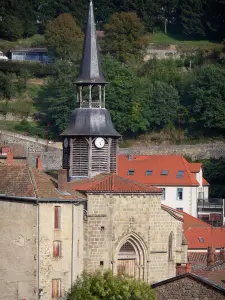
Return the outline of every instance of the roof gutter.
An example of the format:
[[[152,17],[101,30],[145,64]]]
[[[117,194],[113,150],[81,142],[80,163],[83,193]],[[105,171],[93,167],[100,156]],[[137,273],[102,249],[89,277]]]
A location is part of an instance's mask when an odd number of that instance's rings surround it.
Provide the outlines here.
[[[87,201],[88,200],[83,198],[75,199],[68,199],[50,198],[42,198],[32,197],[16,196],[12,196],[1,194],[0,195],[0,201],[7,200],[14,200],[15,202],[19,201],[20,202],[31,202],[36,204],[41,203],[77,203],[83,203]]]

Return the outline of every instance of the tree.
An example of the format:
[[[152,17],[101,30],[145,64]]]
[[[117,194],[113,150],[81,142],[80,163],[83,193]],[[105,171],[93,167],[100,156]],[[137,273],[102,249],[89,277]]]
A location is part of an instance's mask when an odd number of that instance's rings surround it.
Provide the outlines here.
[[[46,124],[46,122],[52,123],[50,129],[57,137],[65,129],[68,124],[69,117],[72,111],[76,106],[76,89],[74,81],[78,72],[78,68],[76,64],[68,62],[57,61],[54,66],[54,72],[53,76],[49,78],[47,84],[39,91],[38,96],[36,100],[36,105],[40,112],[42,116],[40,123]]]
[[[189,108],[190,114],[194,123],[197,128],[205,131],[210,129],[214,129],[224,132],[225,128],[225,97],[224,99],[225,91],[225,69],[222,67],[214,65],[209,65],[201,68],[197,71],[196,76],[194,80],[190,85],[186,87],[186,104]]]
[[[205,15],[205,6],[206,0],[181,0],[179,10],[180,8],[180,14],[179,16],[182,33],[187,36],[196,38],[200,38],[205,37],[206,33],[206,26],[204,17]]]
[[[62,59],[71,60],[77,59],[80,56],[83,42],[83,35],[79,27],[76,23],[72,15],[66,13],[61,15],[52,21],[49,22],[46,28],[45,36],[46,38],[48,48],[54,57]]]
[[[149,82],[137,76],[137,72],[131,67],[127,65],[121,65],[121,63],[114,58],[108,55],[103,58],[103,67],[105,71],[106,78],[109,83],[106,88],[106,106],[109,110],[112,116],[113,121],[117,129],[121,133],[125,133],[129,132],[136,133],[145,131],[148,129],[147,106],[149,89],[148,91]]]
[[[91,300],[95,300],[99,299],[106,300],[114,300],[118,299],[127,300],[155,300],[155,293],[147,283],[120,276],[113,276],[111,271],[105,271],[103,272],[96,272],[92,274],[83,273],[75,282],[70,292],[67,297],[67,300],[84,300],[82,299]]]
[[[179,96],[177,90],[170,85],[169,85],[164,82],[158,82],[160,81],[153,83],[152,96],[152,100],[150,103],[150,107],[149,122],[153,129],[162,128],[164,128],[170,125],[174,124],[178,117],[178,113],[180,106]]]
[[[24,33],[24,29],[22,21],[17,17],[12,15],[5,15],[0,23],[0,32],[2,37],[13,41],[18,39],[21,38]]]
[[[144,51],[149,44],[149,40],[144,34],[144,26],[139,19],[135,13],[128,13],[122,12],[120,13],[116,13],[111,16],[109,23],[104,26],[105,32],[105,37],[103,47],[105,52],[109,52],[110,54],[114,56],[122,62],[126,62],[131,59],[135,58],[142,57]]]

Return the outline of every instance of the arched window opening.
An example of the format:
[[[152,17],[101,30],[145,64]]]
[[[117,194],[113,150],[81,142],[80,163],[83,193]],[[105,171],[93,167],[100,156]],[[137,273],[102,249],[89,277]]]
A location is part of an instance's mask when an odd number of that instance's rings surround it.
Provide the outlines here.
[[[100,108],[101,106],[101,96],[102,98],[101,91],[101,86],[97,85],[93,85],[91,89],[92,103],[92,108]]]

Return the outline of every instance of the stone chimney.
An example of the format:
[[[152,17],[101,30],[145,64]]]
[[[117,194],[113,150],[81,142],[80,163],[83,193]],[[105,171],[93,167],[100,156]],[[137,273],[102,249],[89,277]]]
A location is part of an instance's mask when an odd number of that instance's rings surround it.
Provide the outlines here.
[[[211,246],[208,247],[207,260],[207,266],[213,266],[215,263],[215,249]]]
[[[225,248],[221,248],[219,258],[220,256],[220,260],[225,260]]]
[[[60,169],[58,173],[58,190],[63,193],[63,192],[67,192],[66,186],[67,180],[67,169]]]
[[[38,156],[36,159],[36,167],[39,171],[43,171],[42,159],[41,156]]]
[[[9,151],[7,153],[7,164],[10,165],[13,163],[13,153],[10,148]]]

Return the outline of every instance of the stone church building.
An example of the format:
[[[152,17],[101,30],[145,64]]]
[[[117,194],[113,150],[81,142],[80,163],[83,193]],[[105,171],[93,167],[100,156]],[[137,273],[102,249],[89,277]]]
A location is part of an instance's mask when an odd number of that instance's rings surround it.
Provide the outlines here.
[[[40,300],[59,299],[65,295],[82,270],[92,272],[98,269],[111,269],[114,274],[126,274],[134,278],[141,279],[150,284],[167,279],[176,275],[176,265],[187,264],[187,243],[183,235],[182,227],[183,217],[181,213],[161,204],[162,190],[151,185],[138,183],[117,175],[118,141],[121,135],[114,129],[109,112],[105,107],[106,95],[105,90],[106,82],[102,71],[100,55],[97,44],[92,1],[89,10],[80,74],[76,81],[78,90],[77,97],[80,107],[73,111],[66,130],[62,133],[63,145],[63,169],[59,171],[58,181],[42,172],[40,159],[37,160],[37,168],[33,169],[24,161],[18,159],[8,152],[7,157],[0,165],[0,228],[1,232],[0,247],[0,299]]]

